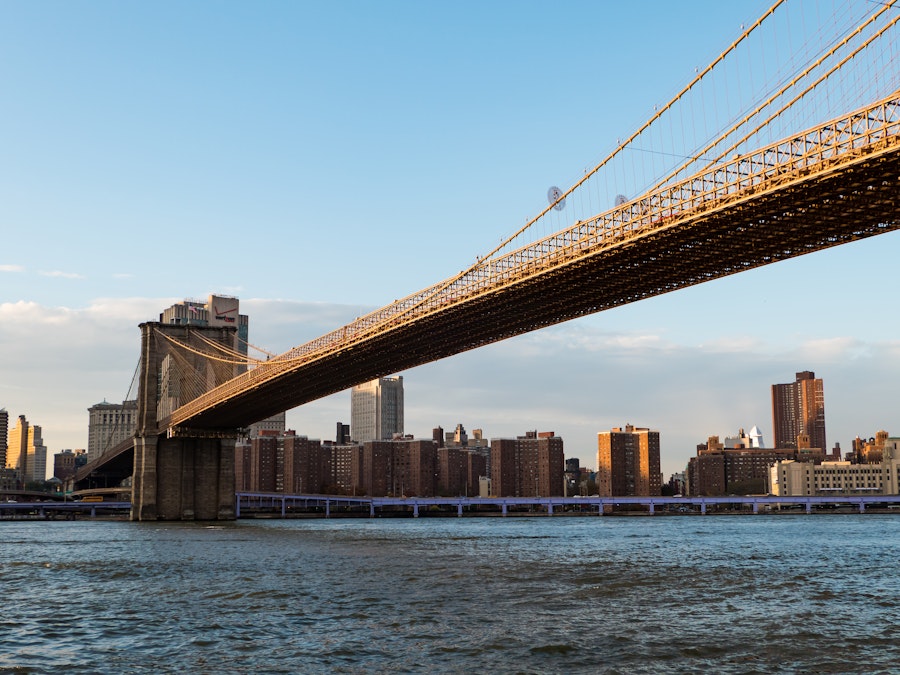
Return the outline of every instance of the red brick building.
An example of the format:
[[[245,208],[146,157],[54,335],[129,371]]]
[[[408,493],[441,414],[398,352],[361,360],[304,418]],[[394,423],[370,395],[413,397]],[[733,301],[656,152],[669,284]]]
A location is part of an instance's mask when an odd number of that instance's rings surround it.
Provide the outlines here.
[[[564,469],[563,440],[552,432],[540,432],[532,431],[514,439],[492,439],[491,444],[491,477],[493,495],[503,497],[560,496],[564,495]]]
[[[644,428],[636,428],[630,424],[623,428],[614,428],[608,432],[599,432],[598,437],[598,467],[596,480],[599,496],[655,496],[661,494],[660,459],[659,432]]]

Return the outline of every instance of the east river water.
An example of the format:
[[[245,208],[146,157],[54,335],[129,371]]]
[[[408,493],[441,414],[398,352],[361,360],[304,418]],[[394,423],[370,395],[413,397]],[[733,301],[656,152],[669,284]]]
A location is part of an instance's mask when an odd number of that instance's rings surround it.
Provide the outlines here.
[[[363,519],[241,521],[222,525],[86,521],[82,522],[0,522],[0,673],[895,673],[900,672],[900,515],[797,515],[767,516],[582,517]]]

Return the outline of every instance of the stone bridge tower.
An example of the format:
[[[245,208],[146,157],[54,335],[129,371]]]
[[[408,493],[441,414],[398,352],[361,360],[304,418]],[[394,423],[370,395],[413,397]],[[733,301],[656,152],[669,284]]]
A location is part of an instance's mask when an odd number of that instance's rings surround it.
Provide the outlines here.
[[[138,396],[138,420],[135,434],[134,465],[131,520],[231,520],[235,518],[234,495],[234,450],[238,429],[202,430],[168,426],[167,419],[175,409],[236,375],[239,366],[232,362],[207,358],[213,342],[230,351],[235,344],[235,328],[168,324],[150,322],[141,324],[141,360]]]

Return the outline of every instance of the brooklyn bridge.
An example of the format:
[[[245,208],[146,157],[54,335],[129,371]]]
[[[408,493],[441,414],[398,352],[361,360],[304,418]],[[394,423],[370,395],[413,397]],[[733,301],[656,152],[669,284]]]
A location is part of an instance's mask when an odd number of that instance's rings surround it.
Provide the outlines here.
[[[142,324],[137,429],[136,436],[82,469],[76,481],[117,462],[133,478],[132,519],[234,519],[233,447],[239,430],[259,420],[369,380],[552,325],[758,267],[897,229],[900,183],[900,73],[895,52],[899,14],[892,2],[870,6],[846,24],[824,32],[822,42],[790,57],[764,87],[741,98],[721,88],[721,69],[733,59],[748,58],[744,42],[776,20],[784,2],[777,2],[679,92],[574,185],[548,190],[547,208],[460,272],[277,356],[253,360],[234,350],[233,328],[182,326],[150,322]],[[728,109],[727,121],[702,139],[672,123],[676,110],[682,127],[712,103]],[[605,199],[611,184],[628,171],[645,176],[638,191]],[[656,160],[645,159],[652,146]]]

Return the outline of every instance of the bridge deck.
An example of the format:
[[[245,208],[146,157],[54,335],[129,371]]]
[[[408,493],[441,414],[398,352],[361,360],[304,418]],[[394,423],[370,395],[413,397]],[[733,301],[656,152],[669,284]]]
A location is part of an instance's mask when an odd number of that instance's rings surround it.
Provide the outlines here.
[[[897,229],[900,188],[900,93],[866,108],[705,171],[500,258],[482,261],[471,269],[271,361],[212,390],[160,421],[161,430],[182,426],[194,429],[233,429],[368,380],[554,324],[774,262]]]

